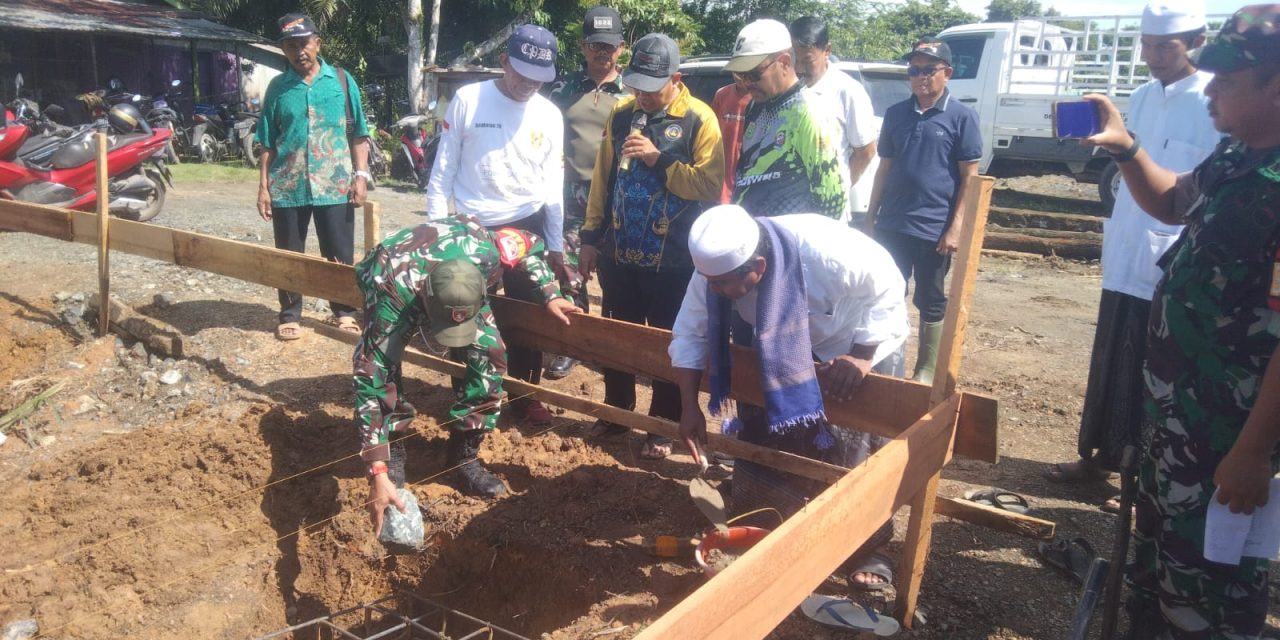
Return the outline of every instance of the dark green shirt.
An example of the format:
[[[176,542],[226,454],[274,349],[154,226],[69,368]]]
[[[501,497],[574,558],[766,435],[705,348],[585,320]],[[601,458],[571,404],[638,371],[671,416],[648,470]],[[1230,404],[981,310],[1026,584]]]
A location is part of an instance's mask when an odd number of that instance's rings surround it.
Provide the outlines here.
[[[309,86],[291,67],[271,81],[266,92],[256,139],[265,148],[274,149],[276,155],[269,169],[269,186],[273,207],[325,206],[346,203],[353,179],[351,153],[346,133],[346,96],[335,69],[320,58],[320,70]],[[353,122],[353,138],[365,138],[369,135],[363,112],[359,90],[350,74],[346,73]]]

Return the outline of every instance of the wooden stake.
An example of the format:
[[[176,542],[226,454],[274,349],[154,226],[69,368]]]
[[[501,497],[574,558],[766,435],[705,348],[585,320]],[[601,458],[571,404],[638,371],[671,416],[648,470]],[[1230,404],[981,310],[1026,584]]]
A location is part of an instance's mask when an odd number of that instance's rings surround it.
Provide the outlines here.
[[[367,200],[363,206],[364,247],[366,254],[373,250],[380,242],[381,237],[380,226],[380,204],[372,200]]]
[[[110,281],[109,276],[109,208],[108,165],[107,161],[108,151],[107,134],[100,132],[95,135],[97,154],[96,172],[97,176],[98,262],[99,300],[109,300]],[[99,334],[105,337],[109,332],[109,304],[99,304]]]
[[[930,406],[937,407],[954,397],[965,337],[970,304],[976,277],[994,180],[985,176],[973,176],[968,183],[970,197],[964,215],[964,227],[961,244],[955,256],[949,300],[937,357],[937,366],[930,397]],[[899,571],[895,615],[905,628],[912,629],[919,591],[930,546],[938,483],[942,472],[940,467],[926,482],[922,491],[913,498]]]

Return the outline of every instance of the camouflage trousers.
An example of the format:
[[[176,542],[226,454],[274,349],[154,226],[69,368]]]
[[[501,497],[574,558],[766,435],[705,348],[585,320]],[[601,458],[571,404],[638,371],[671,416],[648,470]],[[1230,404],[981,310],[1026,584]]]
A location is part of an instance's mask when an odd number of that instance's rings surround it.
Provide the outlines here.
[[[1203,557],[1206,511],[1215,489],[1213,474],[1224,454],[1222,443],[1212,443],[1210,438],[1188,434],[1179,419],[1167,418],[1156,429],[1139,469],[1134,539],[1136,559],[1128,577],[1134,593],[1129,609],[1138,638],[1172,638],[1178,640],[1230,640],[1258,638],[1263,630],[1268,602],[1268,559],[1244,558],[1238,566],[1210,562]]]
[[[585,221],[590,182],[566,181],[565,186],[563,235],[564,249],[564,272],[559,279],[560,290],[585,312],[589,311],[589,304],[586,283],[579,270],[580,230]]]
[[[404,399],[401,364],[404,349],[415,331],[427,320],[425,312],[415,295],[406,303],[400,293],[381,288],[371,283],[359,282],[364,295],[364,324],[362,337],[354,352],[353,365],[356,402],[356,418],[361,434],[361,455],[365,461],[388,460],[391,435],[406,430],[417,414],[415,409]],[[506,350],[488,303],[481,307],[477,316],[480,327],[473,345],[453,351],[464,354],[466,373],[461,385],[455,387],[455,401],[449,409],[449,428],[454,431],[491,430],[497,424],[503,392],[502,378],[508,368]]]

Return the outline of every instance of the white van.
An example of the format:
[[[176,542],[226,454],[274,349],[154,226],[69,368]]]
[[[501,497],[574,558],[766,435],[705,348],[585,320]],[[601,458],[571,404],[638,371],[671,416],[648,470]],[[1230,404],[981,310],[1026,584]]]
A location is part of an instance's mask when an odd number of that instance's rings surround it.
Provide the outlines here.
[[[1004,161],[1002,166],[1034,166],[1034,162],[1055,165],[1082,181],[1098,181],[1100,195],[1109,210],[1119,178],[1113,162],[1075,140],[1059,140],[1053,135],[1051,118],[1052,102],[1075,100],[1088,93],[1107,93],[1123,112],[1133,91],[1150,79],[1146,66],[1141,61],[1140,16],[1112,16],[1104,17],[1042,17],[1011,22],[962,25],[946,29],[939,36],[952,50],[954,73],[948,85],[953,97],[978,111],[985,152],[979,169],[985,173],[992,161]],[[1220,23],[1228,16],[1209,16],[1210,27]]]

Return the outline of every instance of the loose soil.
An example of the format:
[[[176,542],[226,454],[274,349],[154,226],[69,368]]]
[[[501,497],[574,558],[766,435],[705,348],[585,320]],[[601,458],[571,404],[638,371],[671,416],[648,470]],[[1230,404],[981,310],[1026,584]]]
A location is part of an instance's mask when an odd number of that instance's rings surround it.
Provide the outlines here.
[[[658,558],[648,545],[659,534],[688,539],[709,525],[688,497],[687,485],[698,469],[684,453],[656,463],[639,459],[642,433],[601,441],[579,437],[594,418],[564,411],[550,429],[531,430],[508,420],[486,440],[481,457],[512,488],[509,496],[491,503],[463,497],[443,477],[448,378],[407,366],[408,398],[420,409],[408,445],[408,480],[426,514],[428,547],[418,555],[389,555],[374,539],[362,504],[367,494],[351,417],[350,348],[311,331],[325,316],[322,304],[308,306],[302,339],[287,344],[274,340],[275,293],[261,287],[122,254],[112,255],[114,295],[141,314],[170,324],[185,334],[185,358],[175,360],[115,337],[93,338],[84,321],[83,295],[96,281],[93,249],[20,234],[0,234],[0,414],[60,381],[64,390],[15,428],[0,449],[0,625],[35,617],[47,638],[252,638],[404,589],[534,638],[631,637],[704,582],[692,557]],[[1110,549],[1115,518],[1096,509],[1117,488],[1106,483],[1085,487],[1050,484],[1040,477],[1046,464],[1073,459],[1100,283],[1098,266],[1040,257],[985,256],[972,311],[961,386],[1001,399],[1001,463],[994,465],[957,459],[944,471],[943,494],[959,496],[967,487],[998,486],[1027,496],[1035,514],[1056,521],[1062,535],[1087,537],[1099,549]],[[1076,603],[1076,584],[1040,565],[1032,541],[940,518],[920,601],[928,622],[900,638],[1057,638],[1065,635]],[[157,223],[267,244],[271,229],[253,214],[253,184],[191,184],[179,185]],[[378,190],[387,231],[419,222],[422,196]],[[602,401],[599,372],[581,366],[552,387]],[[794,613],[771,636],[786,639],[843,637]],[[847,594],[846,577],[838,574],[820,588],[823,593]],[[887,609],[893,594],[862,598]]]

